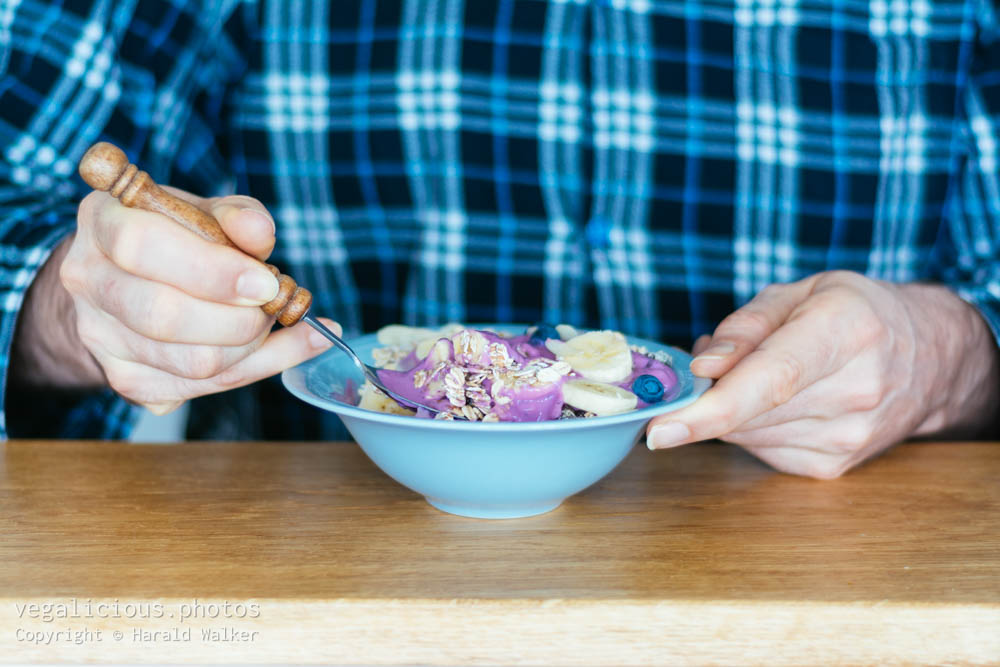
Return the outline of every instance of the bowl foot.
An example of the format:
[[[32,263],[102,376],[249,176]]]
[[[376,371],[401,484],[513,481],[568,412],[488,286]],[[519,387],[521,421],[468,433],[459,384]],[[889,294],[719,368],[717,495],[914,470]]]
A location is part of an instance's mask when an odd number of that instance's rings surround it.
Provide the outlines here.
[[[563,499],[544,503],[529,505],[456,505],[441,500],[425,497],[428,503],[434,507],[444,512],[461,516],[484,519],[507,519],[529,517],[552,511],[561,505]]]

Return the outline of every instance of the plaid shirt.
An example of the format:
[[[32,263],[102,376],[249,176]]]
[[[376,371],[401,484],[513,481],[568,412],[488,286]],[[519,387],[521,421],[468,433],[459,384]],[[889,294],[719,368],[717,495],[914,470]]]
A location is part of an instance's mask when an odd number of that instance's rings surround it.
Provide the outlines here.
[[[609,327],[686,346],[766,285],[839,267],[890,281],[942,281],[979,309],[995,331],[1000,331],[1000,185],[997,175],[1000,51],[996,10],[987,0],[610,0],[391,0],[334,3],[299,0],[84,0],[65,4],[23,0],[0,9],[0,364],[6,372],[13,330],[26,288],[54,245],[73,229],[76,204],[87,190],[74,174],[76,161],[94,140],[113,140],[157,179],[207,196],[233,190],[260,198],[279,221],[275,262],[315,292],[317,312],[339,319],[349,335],[396,321],[414,324],[540,320]],[[334,424],[288,397],[274,380],[195,404],[232,415],[227,432],[195,409],[194,434],[280,438],[325,437]],[[114,437],[126,432],[133,410],[109,393],[29,402],[5,388],[0,433]]]

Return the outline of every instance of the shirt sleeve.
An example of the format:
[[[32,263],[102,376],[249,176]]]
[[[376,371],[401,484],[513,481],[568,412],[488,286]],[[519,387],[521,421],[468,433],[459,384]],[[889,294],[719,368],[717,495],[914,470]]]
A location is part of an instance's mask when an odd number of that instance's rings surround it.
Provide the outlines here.
[[[44,395],[10,384],[13,338],[27,290],[55,247],[75,228],[77,203],[85,191],[75,174],[76,162],[89,144],[97,140],[115,108],[112,100],[120,89],[109,59],[99,56],[112,48],[109,36],[111,16],[80,15],[39,2],[25,2],[8,14],[0,28],[0,142],[0,258],[0,437],[123,437],[133,420],[133,408],[110,391],[67,394],[49,391]]]
[[[4,258],[0,266],[0,358],[4,381],[0,389],[0,438],[14,437],[33,438],[66,437],[89,438],[124,438],[136,417],[136,409],[108,389],[90,392],[72,392],[42,391],[11,385],[9,377],[12,345],[17,320],[27,289],[55,246],[69,233],[75,223],[75,206],[62,203],[48,202],[32,205],[11,203],[5,195],[14,194],[6,180],[0,194],[5,201],[1,210],[0,257]]]
[[[28,288],[57,244],[75,229],[77,205],[89,190],[76,173],[77,163],[89,146],[102,139],[115,143],[157,180],[203,195],[219,194],[229,183],[227,158],[216,138],[224,133],[224,102],[246,66],[240,44],[248,14],[236,0],[206,7],[190,0],[166,0],[162,3],[109,3],[96,0],[57,4],[36,0],[24,0],[0,15],[0,317],[0,437],[126,438],[138,411],[110,390],[80,394],[29,391],[10,386],[11,349],[18,318]]]
[[[996,340],[1000,343],[1000,174],[998,170],[998,147],[1000,143],[1000,26],[992,3],[980,2],[978,33],[975,41],[969,75],[962,102],[965,111],[958,128],[957,143],[961,151],[961,169],[952,187],[945,218],[946,232],[939,247],[945,282],[962,298],[977,308],[991,328]]]

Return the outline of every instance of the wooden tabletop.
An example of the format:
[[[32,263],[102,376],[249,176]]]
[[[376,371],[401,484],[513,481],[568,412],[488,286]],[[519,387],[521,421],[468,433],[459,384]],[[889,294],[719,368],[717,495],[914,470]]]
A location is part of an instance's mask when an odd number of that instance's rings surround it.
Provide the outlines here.
[[[150,445],[74,442],[11,442],[0,448],[0,661],[269,662],[361,664],[555,664],[1000,662],[1000,443],[906,444],[836,481],[815,481],[776,473],[734,447],[712,443],[653,453],[640,446],[606,479],[545,516],[505,521],[474,520],[441,513],[381,473],[350,443],[201,443]]]

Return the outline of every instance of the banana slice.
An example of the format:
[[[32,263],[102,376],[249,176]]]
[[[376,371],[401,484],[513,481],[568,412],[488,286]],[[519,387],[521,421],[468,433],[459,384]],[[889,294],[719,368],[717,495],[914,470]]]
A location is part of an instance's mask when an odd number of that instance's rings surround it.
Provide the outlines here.
[[[559,324],[554,327],[559,334],[561,340],[566,341],[580,335],[577,329],[571,325],[565,324]]]
[[[415,352],[417,359],[424,360],[430,355],[434,364],[451,359],[451,353],[453,348],[451,340],[438,334],[420,341],[415,348]]]
[[[441,337],[452,337],[453,335],[466,328],[466,326],[460,323],[455,322],[451,322],[444,325],[437,330],[436,334]]]
[[[436,335],[432,335],[432,336],[421,340],[416,344],[415,351],[417,359],[421,360],[425,359],[432,348],[439,339]]]
[[[593,413],[599,416],[605,416],[623,413],[635,409],[638,399],[635,394],[615,385],[584,380],[570,380],[563,385],[562,389],[564,402],[575,408]]]
[[[598,382],[611,383],[623,381],[632,371],[632,354],[627,342],[622,333],[604,330],[585,333],[565,341],[550,339],[546,341],[546,347],[560,359],[569,363],[573,370],[583,377]]]
[[[421,338],[410,343],[414,348],[417,359],[421,360],[425,359],[441,338],[451,338],[466,328],[462,325],[457,323],[449,323],[436,330],[426,329],[419,330],[424,333]]]
[[[388,325],[378,330],[376,335],[378,342],[382,345],[407,348],[412,347],[422,340],[429,338],[434,337],[437,332],[431,329],[401,325]]]
[[[377,389],[370,382],[366,382],[360,391],[360,401],[358,407],[365,409],[384,413],[407,416],[411,416],[415,415],[415,411],[404,407]]]

